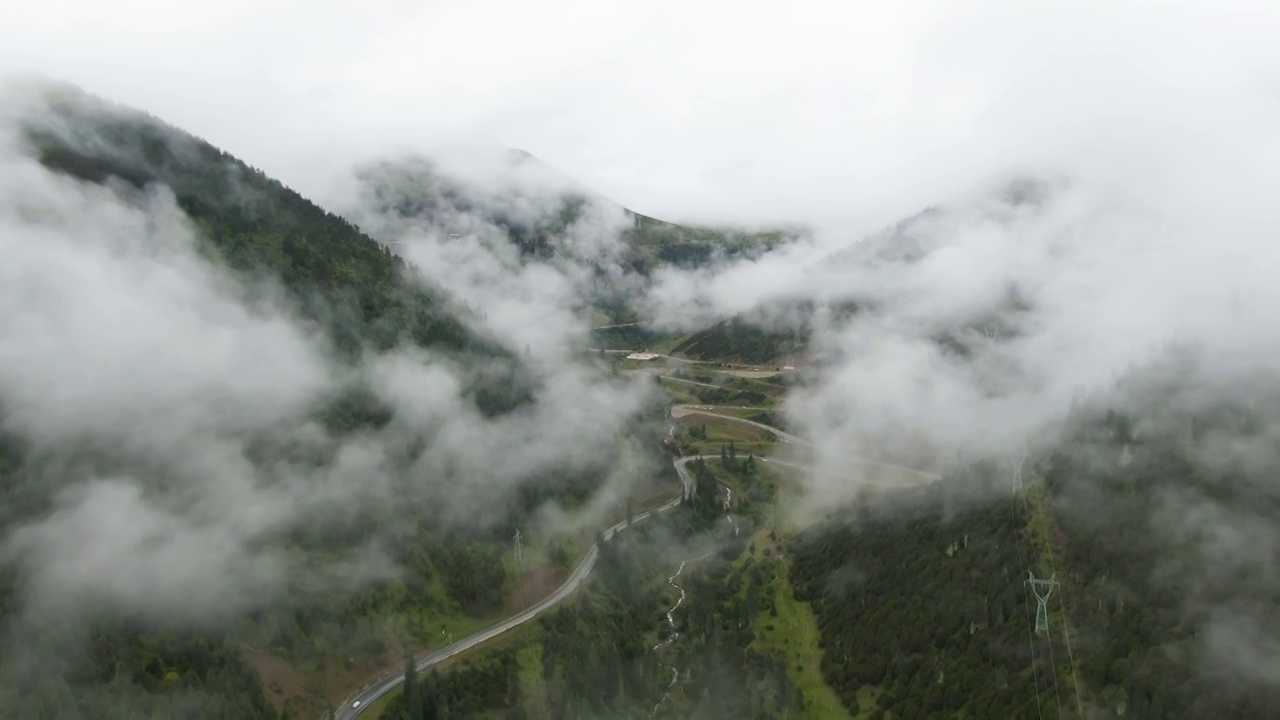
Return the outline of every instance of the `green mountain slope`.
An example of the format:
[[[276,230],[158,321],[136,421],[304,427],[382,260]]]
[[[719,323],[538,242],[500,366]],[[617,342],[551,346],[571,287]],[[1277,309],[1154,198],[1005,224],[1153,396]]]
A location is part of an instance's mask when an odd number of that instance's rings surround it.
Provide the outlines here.
[[[6,542],[0,568],[0,718],[275,718],[281,704],[296,717],[321,715],[325,694],[342,697],[345,682],[362,681],[401,649],[439,644],[442,626],[464,632],[503,613],[524,576],[509,560],[510,527],[523,527],[544,503],[554,500],[569,513],[580,509],[610,476],[611,448],[600,448],[600,465],[526,471],[484,506],[490,521],[479,528],[452,516],[438,495],[466,481],[448,467],[414,468],[431,447],[437,429],[396,418],[395,410],[355,378],[379,356],[420,349],[456,372],[466,397],[489,423],[520,423],[539,389],[520,360],[495,338],[483,336],[443,291],[422,285],[401,259],[354,226],[234,157],[155,118],[58,86],[27,95],[19,107],[22,150],[47,169],[90,186],[108,186],[123,205],[166,187],[195,227],[199,251],[212,266],[231,271],[249,309],[281,288],[293,322],[318,332],[339,368],[336,398],[326,386],[300,427],[229,429],[230,439],[211,431],[207,440],[228,453],[225,486],[229,495],[243,491],[290,495],[301,508],[255,537],[245,551],[278,559],[278,591],[195,622],[180,622],[125,605],[42,606],[21,551],[9,549],[9,532],[56,516],[65,490],[84,480],[125,477],[144,503],[206,519],[183,485],[188,471],[129,447],[92,438],[38,444],[24,437],[6,397],[0,395],[0,526]],[[325,478],[341,465],[341,449],[381,453],[375,472],[391,489],[342,489],[350,505],[327,506]],[[547,540],[534,570],[554,574],[579,547],[559,536]],[[639,467],[657,467],[658,439],[641,431],[624,433],[640,450],[627,457]],[[295,685],[264,687],[261,666],[278,668]],[[372,550],[371,571],[346,580],[333,568],[361,568]],[[399,434],[381,446],[372,440],[379,431],[400,421]],[[345,479],[363,488],[366,476]],[[139,607],[149,607],[141,588]]]
[[[705,266],[718,256],[730,259],[756,256],[794,239],[798,231],[776,230],[753,232],[730,228],[698,227],[685,226],[627,211],[634,224],[623,233],[623,240],[641,260],[641,269],[648,270],[662,264],[686,268],[694,268]]]
[[[704,360],[724,360],[755,364],[771,364],[783,357],[806,350],[811,332],[804,308],[794,313],[799,318],[793,323],[766,320],[758,312],[739,315],[689,335],[672,350],[673,354]]]
[[[595,230],[607,235],[617,234],[621,244],[619,255],[609,258],[587,256],[581,259],[592,264],[612,259],[643,275],[660,266],[699,267],[718,257],[753,255],[781,245],[799,234],[796,230],[748,231],[734,228],[692,227],[664,221],[634,212],[561,175],[530,154],[512,151],[483,177],[463,177],[442,164],[420,157],[372,162],[359,169],[356,176],[368,207],[376,215],[394,219],[383,230],[393,232],[401,227],[395,220],[434,227],[443,232],[462,235],[475,230],[476,219],[501,230],[524,255],[543,258],[572,253],[573,226],[590,222]]]
[[[138,111],[108,103],[71,88],[50,89],[21,122],[24,138],[44,166],[90,182],[122,181],[138,189],[157,183],[171,189],[179,206],[198,225],[207,255],[247,276],[266,276],[281,281],[304,315],[324,326],[338,352],[352,359],[365,351],[385,351],[407,343],[464,357],[484,357],[495,374],[475,380],[473,389],[482,408],[493,413],[509,409],[526,397],[528,392],[512,383],[517,364],[493,339],[478,337],[460,319],[461,308],[453,306],[442,293],[407,279],[404,261],[344,219],[331,214],[265,174],[205,142]]]
[[[1017,497],[1009,494],[1010,467],[986,463],[910,497],[901,497],[809,532],[794,547],[796,588],[817,610],[824,644],[823,675],[847,703],[860,692],[877,697],[868,717],[1094,717],[1159,718],[1266,717],[1279,696],[1275,682],[1249,668],[1280,640],[1280,587],[1268,573],[1270,551],[1256,552],[1240,536],[1269,537],[1280,514],[1280,499],[1255,463],[1275,453],[1268,438],[1274,417],[1273,393],[1255,386],[1253,402],[1226,398],[1205,403],[1209,387],[1138,380],[1148,386],[1140,403],[1118,398],[1075,416],[1069,436],[1052,451],[1028,459],[1022,473],[1025,489]],[[1058,581],[1049,597],[1047,634],[1034,631],[1037,600],[1025,585],[1029,573]],[[1253,448],[1224,463],[1226,448]]]
[[[734,228],[693,227],[666,222],[631,211],[560,174],[529,154],[514,152],[501,159],[488,158],[486,173],[466,173],[448,162],[413,157],[367,163],[356,172],[357,196],[343,213],[383,242],[396,242],[423,230],[457,243],[494,243],[496,237],[516,247],[523,262],[550,263],[572,278],[584,308],[589,307],[607,323],[624,323],[639,320],[634,303],[650,284],[650,275],[662,267],[692,269],[729,259],[757,256],[800,236],[799,230],[748,231]]]

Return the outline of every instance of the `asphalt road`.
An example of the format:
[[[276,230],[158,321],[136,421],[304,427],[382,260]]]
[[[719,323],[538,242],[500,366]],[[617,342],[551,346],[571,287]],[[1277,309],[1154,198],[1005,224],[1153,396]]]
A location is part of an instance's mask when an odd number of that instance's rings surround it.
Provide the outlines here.
[[[592,571],[598,556],[598,544],[593,544],[568,578],[555,592],[529,608],[492,626],[418,659],[415,666],[419,672],[494,638],[534,618],[557,604],[577,590]],[[355,720],[374,702],[403,682],[404,672],[394,672],[376,681],[353,697],[347,698],[335,712],[337,720]],[[633,516],[631,523],[641,522],[656,513],[664,512],[681,504],[678,498],[660,506]],[[684,468],[684,464],[697,458],[691,457],[677,459],[676,466],[687,492],[692,488],[692,479]],[[627,527],[629,521],[623,520],[603,532],[604,541],[611,540],[614,535]]]
[[[420,672],[496,637],[535,618],[556,605],[577,590],[592,571],[598,556],[598,544],[593,544],[563,584],[550,595],[532,606],[490,627],[417,659],[414,667]],[[355,720],[373,703],[403,682],[405,673],[393,671],[373,682],[354,696],[346,699],[334,712],[337,720]],[[787,442],[810,443],[773,427],[741,418],[712,413],[699,409],[694,412],[755,426],[768,431]],[[673,462],[687,495],[693,491],[693,479],[686,467],[687,463],[700,459],[716,459],[719,455],[698,455],[679,458]],[[921,476],[929,482],[935,481],[939,476],[910,468],[857,458],[852,458],[860,462],[905,471]],[[680,505],[681,497],[632,517],[631,523],[641,522],[656,513],[664,512]],[[602,536],[605,541],[611,540],[615,534],[628,527],[628,521],[623,520],[606,530]],[[761,458],[765,462],[803,467],[792,463]]]
[[[672,411],[672,416],[677,418],[692,415],[703,415],[755,427],[771,433],[783,442],[810,445],[808,441],[774,427],[748,419],[713,412],[712,409],[717,406],[701,405],[686,405],[675,406]],[[768,408],[757,408],[763,412]]]
[[[719,361],[711,361],[677,357],[660,353],[652,353],[655,357],[690,365],[704,365],[713,366],[714,370],[731,374],[743,372],[752,373],[741,377],[768,377],[793,371],[794,367],[789,370],[780,367],[775,370],[770,370],[759,365],[752,365],[737,363],[727,363]],[[628,354],[651,351],[646,350],[587,348],[591,352],[602,352],[610,354]],[[741,370],[731,370],[736,367]]]
[[[771,426],[748,419],[712,412],[716,406],[686,404],[675,406],[672,410],[672,417],[678,418],[693,415],[701,415],[755,427],[773,433],[781,442],[810,446],[814,443]],[[883,462],[852,455],[841,455],[843,459],[855,464],[891,470],[919,479],[927,484],[940,480],[940,475],[897,464]],[[778,464],[807,468],[803,465],[779,461],[772,461]]]

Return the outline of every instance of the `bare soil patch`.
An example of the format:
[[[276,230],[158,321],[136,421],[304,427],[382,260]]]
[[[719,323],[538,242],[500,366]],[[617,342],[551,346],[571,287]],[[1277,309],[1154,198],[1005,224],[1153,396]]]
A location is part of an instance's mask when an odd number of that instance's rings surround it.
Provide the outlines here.
[[[504,602],[504,613],[513,614],[527,608],[548,596],[558,588],[568,576],[569,570],[558,566],[544,565],[527,570],[521,576]]]

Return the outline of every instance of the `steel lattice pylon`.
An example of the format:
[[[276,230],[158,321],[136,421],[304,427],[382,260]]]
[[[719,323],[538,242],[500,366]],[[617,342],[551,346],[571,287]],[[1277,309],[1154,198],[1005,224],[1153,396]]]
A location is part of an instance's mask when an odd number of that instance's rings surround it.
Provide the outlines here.
[[[1055,575],[1048,579],[1037,579],[1031,571],[1028,571],[1029,578],[1025,583],[1030,586],[1038,602],[1035,626],[1036,633],[1041,634],[1048,632],[1047,603],[1054,586],[1058,585]],[[1041,593],[1043,588],[1043,596]]]

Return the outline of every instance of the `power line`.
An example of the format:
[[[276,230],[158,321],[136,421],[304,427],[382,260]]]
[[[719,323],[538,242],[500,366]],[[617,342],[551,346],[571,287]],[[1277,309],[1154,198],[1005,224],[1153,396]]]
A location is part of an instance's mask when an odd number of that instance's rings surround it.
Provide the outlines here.
[[[1049,649],[1051,671],[1054,687],[1056,704],[1058,709],[1058,717],[1062,719],[1063,715],[1058,683],[1056,676],[1056,662],[1054,655],[1051,634],[1047,634],[1046,639]]]
[[[1042,706],[1039,688],[1039,678],[1036,663],[1036,655],[1029,598],[1029,587],[1024,583],[1024,610],[1027,621],[1030,658],[1036,697],[1038,719],[1043,720]],[[1015,493],[1011,498],[1010,515],[1013,522],[1017,548],[1019,553],[1019,561],[1022,566],[1026,567],[1026,550],[1019,533],[1020,525],[1025,525],[1025,517],[1020,524],[1017,509],[1017,496]]]
[[[1060,694],[1056,674],[1056,661],[1054,657],[1052,634],[1048,621],[1048,613],[1047,602],[1054,587],[1062,587],[1056,580],[1056,565],[1054,561],[1051,537],[1047,533],[1043,539],[1051,576],[1050,580],[1036,580],[1030,569],[1027,584],[1036,593],[1038,602],[1037,615],[1037,632],[1044,632],[1048,643],[1051,663],[1051,670],[1059,713],[1062,718]],[[1059,601],[1063,617],[1063,632],[1068,651],[1069,664],[1078,714],[1080,718],[1084,717],[1082,702],[1079,690],[1078,678],[1071,649],[1068,612],[1063,596],[1063,591],[1059,591]],[[1021,468],[1026,457],[1025,450],[1014,464],[1014,486],[1021,490],[1022,485]],[[1047,587],[1043,600],[1040,596],[1037,587]],[[1029,503],[1024,494],[1023,499],[1024,510],[1029,510]]]
[[[1055,576],[1047,580],[1035,578],[1033,573],[1029,570],[1026,585],[1030,587],[1037,600],[1036,627],[1036,632],[1045,634],[1049,649],[1051,673],[1053,679],[1056,701],[1058,708],[1058,717],[1062,718],[1062,713],[1059,688],[1056,676],[1056,661],[1054,657],[1052,642],[1052,637],[1048,620],[1048,612],[1047,605],[1053,589],[1058,584]],[[1040,590],[1044,588],[1044,595],[1041,594]]]
[[[1069,666],[1072,677],[1073,686],[1077,707],[1077,711],[1080,718],[1084,717],[1082,702],[1079,691],[1078,678],[1076,671],[1071,647],[1068,610],[1063,598],[1064,589],[1059,594],[1063,618],[1063,633],[1068,652]],[[1051,572],[1056,578],[1056,570],[1052,546],[1046,536],[1045,547],[1049,562]]]
[[[1053,656],[1052,639],[1049,630],[1047,611],[1047,593],[1042,600],[1033,582],[1024,582],[1024,588],[1029,587],[1036,593],[1037,602],[1036,625],[1037,633],[1044,631],[1050,654],[1050,673],[1055,693],[1055,699],[1058,710],[1058,719],[1062,718],[1060,695],[1058,682],[1056,676],[1056,663]],[[1024,524],[1030,517],[1030,505],[1023,493]],[[1034,581],[1034,576],[1029,568],[1030,562],[1023,556],[1024,566],[1027,566],[1030,579]],[[1035,548],[1031,547],[1031,558],[1035,559]],[[1020,553],[1023,545],[1020,542]]]
[[[1031,631],[1031,621],[1028,590],[1036,596],[1037,608],[1035,618],[1035,634],[1045,634],[1048,645],[1050,660],[1050,673],[1053,683],[1056,705],[1058,709],[1058,718],[1062,719],[1062,712],[1059,686],[1056,675],[1056,662],[1053,651],[1047,604],[1053,588],[1058,584],[1055,576],[1047,580],[1035,578],[1027,556],[1027,549],[1019,533],[1018,539],[1019,557],[1028,573],[1028,578],[1024,583],[1024,606],[1028,615],[1029,643],[1032,647],[1032,660],[1033,676],[1036,682],[1037,708],[1038,713],[1042,718],[1042,710],[1034,646],[1034,636]],[[1016,508],[1018,497],[1022,498],[1022,525],[1025,526],[1030,516],[1030,505],[1023,490],[1022,468],[1027,456],[1024,449],[1017,456],[1010,459],[1012,470],[1012,507]],[[1034,545],[1030,548],[1032,560],[1036,557]],[[1040,589],[1044,589],[1043,596]]]
[[[1012,491],[1015,496],[1023,490],[1022,472],[1022,468],[1026,458],[1027,454],[1024,449],[1016,458],[1011,459],[1011,463],[1013,468]]]
[[[1038,717],[1043,720],[1039,687],[1038,672],[1036,668],[1036,657],[1030,607],[1027,587],[1024,585],[1024,606],[1027,617],[1029,647],[1031,654],[1031,664],[1036,695],[1037,711]]]

